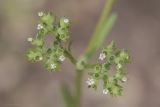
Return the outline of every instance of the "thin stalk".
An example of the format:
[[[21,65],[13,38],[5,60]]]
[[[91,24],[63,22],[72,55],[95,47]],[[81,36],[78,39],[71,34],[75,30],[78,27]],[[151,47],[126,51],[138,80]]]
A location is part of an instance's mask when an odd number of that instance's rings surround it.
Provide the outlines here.
[[[83,71],[79,70],[77,70],[76,79],[76,85],[75,83],[76,87],[76,91],[75,102],[75,107],[81,107],[81,102],[82,88],[82,81],[83,75]]]
[[[65,50],[64,52],[67,57],[69,58],[73,65],[76,65],[77,61],[69,51]]]

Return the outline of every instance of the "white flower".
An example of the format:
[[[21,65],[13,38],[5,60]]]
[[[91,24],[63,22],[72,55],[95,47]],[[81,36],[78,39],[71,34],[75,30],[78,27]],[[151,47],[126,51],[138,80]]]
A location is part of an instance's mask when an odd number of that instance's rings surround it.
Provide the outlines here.
[[[44,15],[44,13],[43,12],[39,12],[38,15],[40,17]]]
[[[99,59],[102,60],[104,60],[106,57],[107,56],[103,53],[100,53]]]
[[[56,68],[56,64],[51,64],[50,67],[51,65],[51,69],[55,69]]]
[[[64,21],[64,23],[69,23],[69,19],[65,18]]]
[[[40,24],[38,24],[37,27],[38,30],[43,29],[43,26]]]
[[[127,77],[123,77],[122,80],[124,82],[126,82],[128,80]]]
[[[117,68],[119,69],[123,67],[122,66],[121,64],[117,64]]]
[[[28,38],[27,39],[28,42],[32,42],[33,38],[30,37]]]
[[[94,79],[90,78],[88,78],[88,80],[86,82],[88,86],[92,86],[94,83],[95,85],[95,83]]]
[[[40,61],[43,60],[43,57],[40,57],[39,59]]]
[[[62,54],[59,58],[59,59],[62,63],[65,59],[65,56],[63,55]]]
[[[103,94],[108,94],[109,90],[107,89],[103,89]]]

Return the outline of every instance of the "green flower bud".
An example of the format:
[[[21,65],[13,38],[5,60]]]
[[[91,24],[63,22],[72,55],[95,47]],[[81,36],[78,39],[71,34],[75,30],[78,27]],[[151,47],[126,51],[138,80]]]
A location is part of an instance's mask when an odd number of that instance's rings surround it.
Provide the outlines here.
[[[103,67],[99,64],[98,63],[95,67],[95,71],[99,71],[100,72],[102,68]]]
[[[60,35],[60,37],[59,38],[63,41],[67,41],[65,40],[69,39],[69,36],[64,34],[65,35]]]
[[[41,39],[34,39],[33,38],[32,45],[39,46],[43,46],[44,44],[43,40]]]
[[[129,55],[128,51],[124,50],[122,50],[119,55],[120,61],[124,64],[128,63],[129,61]]]
[[[107,63],[103,64],[103,68],[106,72],[107,71],[110,69],[111,65],[110,63]]]
[[[32,51],[34,50],[29,50],[27,53],[27,57],[29,61],[35,62],[38,61],[41,56],[42,56],[40,52]]]
[[[69,39],[69,34],[68,30],[63,28],[59,28],[58,30],[59,38],[60,40],[65,41],[68,39]]]
[[[40,16],[40,22],[47,25],[52,25],[54,23],[55,19],[56,18],[52,15],[50,14],[52,13],[46,13],[48,14],[44,14],[41,18]]]
[[[94,76],[94,78],[99,79],[100,75],[99,73],[95,73]]]
[[[112,54],[114,50],[115,51],[116,50],[116,46],[114,42],[113,41],[109,44],[108,45],[103,51],[105,51],[106,54]]]
[[[48,54],[51,54],[52,53],[52,49],[50,48],[48,48],[47,51]]]
[[[104,76],[103,74],[103,78],[102,78],[104,82],[108,82],[107,81],[109,78],[109,76],[105,74]]]
[[[118,96],[122,95],[122,87],[121,86],[116,84],[112,84],[110,88],[109,89],[111,95],[114,96]]]
[[[68,28],[70,24],[69,19],[63,17],[63,18],[60,19],[60,27],[63,28]]]
[[[115,79],[120,80],[123,78],[123,75],[119,72],[118,71],[115,75]]]

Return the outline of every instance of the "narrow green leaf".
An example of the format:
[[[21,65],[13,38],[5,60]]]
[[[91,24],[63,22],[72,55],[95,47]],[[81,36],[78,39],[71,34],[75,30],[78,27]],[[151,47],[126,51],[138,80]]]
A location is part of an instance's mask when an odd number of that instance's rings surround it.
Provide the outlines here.
[[[90,42],[85,54],[85,56],[87,59],[91,58],[96,51],[102,44],[105,38],[105,36],[106,38],[112,29],[115,22],[117,18],[117,14],[116,13],[112,13],[108,18],[108,19],[104,25],[103,24],[103,28],[102,26],[100,30],[96,35],[94,35]]]
[[[106,20],[108,17],[111,11],[115,0],[106,0],[105,4],[100,17],[94,32],[93,36],[96,36],[98,34],[105,24]]]
[[[64,100],[66,104],[66,107],[74,107],[75,103],[74,105],[74,99],[70,91],[66,85],[62,85],[62,89],[61,90],[63,97]]]

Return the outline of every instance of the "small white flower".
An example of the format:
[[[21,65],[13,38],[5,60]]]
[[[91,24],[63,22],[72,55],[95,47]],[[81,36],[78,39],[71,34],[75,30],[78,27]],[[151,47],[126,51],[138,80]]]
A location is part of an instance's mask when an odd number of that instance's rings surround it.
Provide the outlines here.
[[[94,79],[90,78],[88,78],[88,80],[86,82],[88,86],[92,86],[94,83],[95,85],[95,83]]]
[[[123,77],[122,80],[124,82],[126,82],[128,80],[127,77]]]
[[[107,56],[103,53],[100,53],[99,59],[102,60],[104,60],[106,57]]]
[[[109,90],[107,89],[103,89],[103,94],[108,94]]]
[[[38,30],[43,29],[43,26],[40,24],[38,24],[37,27]]]
[[[39,59],[40,61],[43,60],[43,57],[40,57]]]
[[[65,18],[64,21],[64,23],[69,23],[69,19]]]
[[[27,39],[28,42],[32,42],[33,38],[30,37],[28,38]]]
[[[121,64],[117,64],[117,68],[119,69],[123,67],[122,66]]]
[[[59,59],[62,63],[65,59],[65,56],[63,55],[62,54],[59,58]]]
[[[56,68],[56,64],[51,64],[50,67],[51,65],[51,69],[55,69]]]
[[[44,13],[43,12],[39,12],[38,15],[40,17],[44,15]]]

